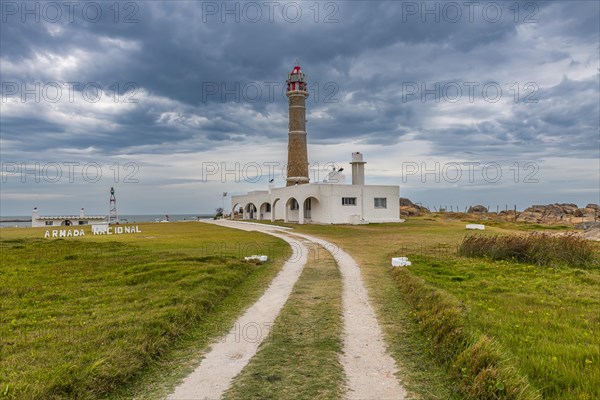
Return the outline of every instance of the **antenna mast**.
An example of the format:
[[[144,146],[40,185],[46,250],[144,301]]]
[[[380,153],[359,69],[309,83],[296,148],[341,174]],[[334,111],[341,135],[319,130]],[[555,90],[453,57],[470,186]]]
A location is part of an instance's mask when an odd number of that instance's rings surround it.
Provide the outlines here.
[[[111,187],[110,196],[110,200],[109,205],[110,203],[109,212],[109,224],[118,224],[119,222],[116,205],[116,201],[115,192],[113,187]]]

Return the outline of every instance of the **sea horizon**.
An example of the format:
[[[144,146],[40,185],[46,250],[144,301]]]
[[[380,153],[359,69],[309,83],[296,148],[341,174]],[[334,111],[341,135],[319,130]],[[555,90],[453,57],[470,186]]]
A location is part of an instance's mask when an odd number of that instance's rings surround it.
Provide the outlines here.
[[[201,213],[195,214],[124,214],[119,216],[120,223],[131,223],[152,222],[156,222],[156,220],[161,220],[167,215],[169,216],[169,222],[193,221],[199,218],[202,219],[207,219],[211,218],[216,214],[211,214]],[[0,215],[0,228],[9,227],[31,227],[31,215]],[[10,220],[21,219],[27,219],[30,221],[9,222],[4,220]]]

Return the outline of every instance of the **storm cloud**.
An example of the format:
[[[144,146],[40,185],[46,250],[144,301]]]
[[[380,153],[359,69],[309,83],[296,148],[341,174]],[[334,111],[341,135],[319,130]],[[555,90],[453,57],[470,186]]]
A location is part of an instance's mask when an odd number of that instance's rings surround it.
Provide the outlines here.
[[[80,207],[106,214],[109,188],[116,185],[123,213],[209,213],[221,204],[221,192],[235,193],[266,188],[270,176],[269,165],[274,165],[276,183],[283,184],[281,174],[287,154],[287,102],[284,81],[297,60],[308,77],[310,96],[307,102],[309,157],[317,178],[333,163],[346,165],[352,151],[363,151],[367,163],[367,182],[401,185],[401,195],[428,205],[444,204],[443,198],[461,207],[476,203],[527,206],[533,203],[568,202],[598,202],[600,90],[600,4],[586,1],[406,2],[382,1],[260,2],[2,2],[0,34],[2,198],[1,215],[24,215],[37,205],[45,212],[74,212]],[[446,166],[475,164],[478,179],[448,179]],[[261,165],[259,178],[250,178],[243,165]],[[483,169],[491,165],[502,173],[502,179],[491,179]],[[97,181],[85,167],[90,165],[103,176]],[[219,167],[217,174],[206,175],[208,164]],[[523,182],[534,169],[534,180]],[[224,176],[221,169],[237,171]],[[61,177],[53,175],[59,165]]]

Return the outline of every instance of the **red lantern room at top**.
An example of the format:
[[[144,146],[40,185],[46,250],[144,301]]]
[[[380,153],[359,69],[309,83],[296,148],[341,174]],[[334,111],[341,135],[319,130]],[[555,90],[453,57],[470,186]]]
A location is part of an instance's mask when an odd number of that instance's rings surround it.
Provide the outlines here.
[[[305,74],[301,70],[300,66],[295,66],[292,72],[288,74],[288,80],[286,81],[287,85],[287,91],[307,91],[305,78]]]

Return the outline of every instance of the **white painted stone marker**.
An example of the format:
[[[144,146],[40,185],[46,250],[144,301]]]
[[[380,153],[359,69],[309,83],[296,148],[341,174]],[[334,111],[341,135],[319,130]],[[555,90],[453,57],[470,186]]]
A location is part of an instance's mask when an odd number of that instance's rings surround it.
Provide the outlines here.
[[[266,262],[268,260],[268,256],[266,255],[252,255],[250,256],[244,257],[244,260],[248,261],[251,260],[257,260],[262,262]]]
[[[467,224],[466,227],[467,230],[485,230],[485,225],[481,224]]]
[[[395,267],[406,266],[410,266],[412,265],[411,261],[409,261],[407,257],[394,257],[396,258],[392,258],[392,266]]]

